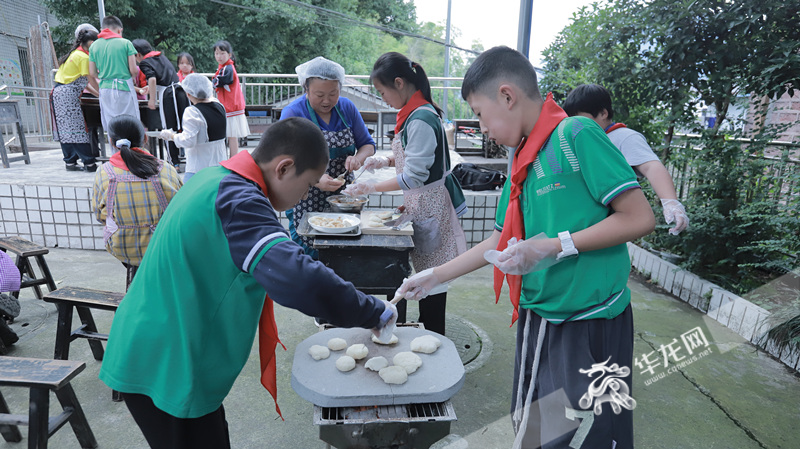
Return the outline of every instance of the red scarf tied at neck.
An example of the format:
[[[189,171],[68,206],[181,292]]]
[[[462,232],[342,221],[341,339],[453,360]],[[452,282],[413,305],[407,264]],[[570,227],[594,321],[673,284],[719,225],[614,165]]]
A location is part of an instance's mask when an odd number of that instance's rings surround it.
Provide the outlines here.
[[[144,55],[142,59],[145,59],[156,56],[158,56],[162,53],[159,51],[153,51],[149,52],[145,55]]]
[[[397,115],[395,131],[395,135],[399,135],[403,128],[404,123],[412,112],[418,108],[431,103],[426,100],[420,90],[417,90],[411,97],[407,103],[401,108]]]
[[[628,127],[624,124],[622,123],[614,123],[605,129],[605,133],[608,134],[617,129],[624,128]]]
[[[541,148],[558,125],[568,115],[553,100],[552,93],[548,93],[539,116],[530,135],[521,142],[514,157],[510,179],[511,183],[510,194],[503,228],[496,251],[502,251],[507,248],[508,240],[514,237],[520,240],[525,239],[525,232],[520,197],[524,183],[527,177],[529,165],[534,162]],[[512,317],[512,326],[519,316],[518,310],[521,293],[522,276],[506,274],[494,267],[494,288],[496,295],[496,302],[499,301],[503,280],[507,279],[510,291],[510,298],[514,309]]]
[[[119,34],[112,32],[109,28],[105,28],[98,34],[98,38],[106,39],[117,38],[121,38],[123,37]]]

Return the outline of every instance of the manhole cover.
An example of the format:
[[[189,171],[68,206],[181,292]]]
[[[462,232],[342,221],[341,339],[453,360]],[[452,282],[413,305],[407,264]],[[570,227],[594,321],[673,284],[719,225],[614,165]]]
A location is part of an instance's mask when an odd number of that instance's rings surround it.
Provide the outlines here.
[[[474,329],[466,321],[454,316],[446,315],[446,335],[455,345],[457,349],[463,365],[466,365],[476,359],[481,352],[482,348],[482,343],[481,339]]]

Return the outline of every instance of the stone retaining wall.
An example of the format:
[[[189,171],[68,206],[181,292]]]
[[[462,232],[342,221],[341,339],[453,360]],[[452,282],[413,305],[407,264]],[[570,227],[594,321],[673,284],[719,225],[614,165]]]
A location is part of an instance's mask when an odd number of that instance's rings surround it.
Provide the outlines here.
[[[752,343],[765,348],[772,355],[794,370],[800,369],[800,353],[786,350],[780,352],[772,341],[764,342],[766,332],[776,323],[771,318],[770,312],[735,294],[730,292],[683,269],[632,243],[627,243],[632,264],[637,271],[668,292],[684,301],[735,332]]]

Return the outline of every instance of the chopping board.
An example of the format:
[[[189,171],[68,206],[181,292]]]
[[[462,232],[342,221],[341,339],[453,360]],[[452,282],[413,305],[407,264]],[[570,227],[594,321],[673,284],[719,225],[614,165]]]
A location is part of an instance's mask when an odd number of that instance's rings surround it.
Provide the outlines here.
[[[296,346],[293,362],[291,384],[296,393],[304,399],[316,405],[324,407],[341,407],[387,405],[434,402],[444,402],[458,392],[464,383],[465,371],[454,343],[445,337],[427,330],[409,327],[398,327],[394,333],[400,341],[393,345],[380,345],[372,342],[370,330],[359,328],[333,328],[311,336]],[[392,364],[392,358],[399,352],[410,351],[410,344],[413,339],[423,335],[433,335],[443,343],[433,354],[416,353],[422,360],[422,364],[416,372],[408,375],[408,380],[402,385],[385,384],[376,371],[365,368],[365,364],[371,357],[384,356]],[[358,343],[366,345],[370,355],[356,363],[356,368],[347,372],[340,372],[335,365],[336,360],[345,354],[346,350],[332,351],[327,359],[315,361],[307,351],[313,345],[327,346],[327,342],[334,337],[344,338],[349,346]]]
[[[376,209],[372,210],[361,210],[361,233],[364,234],[400,235],[413,235],[413,227],[411,222],[406,223],[401,229],[395,230],[387,226],[370,226],[371,222],[371,217],[393,212],[393,209]],[[395,215],[387,220],[391,220],[398,215]]]

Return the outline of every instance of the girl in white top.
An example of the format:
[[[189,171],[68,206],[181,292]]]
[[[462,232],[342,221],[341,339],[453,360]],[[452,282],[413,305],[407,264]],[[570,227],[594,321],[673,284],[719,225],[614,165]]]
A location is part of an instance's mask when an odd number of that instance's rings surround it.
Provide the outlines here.
[[[229,156],[225,145],[226,133],[226,115],[224,107],[213,96],[213,87],[211,81],[202,75],[193,73],[186,76],[181,83],[184,90],[192,105],[185,110],[182,119],[183,131],[179,133],[169,130],[162,131],[160,137],[165,140],[173,140],[177,146],[185,149],[186,159],[186,166],[184,180],[186,182],[201,169],[218,165]]]

